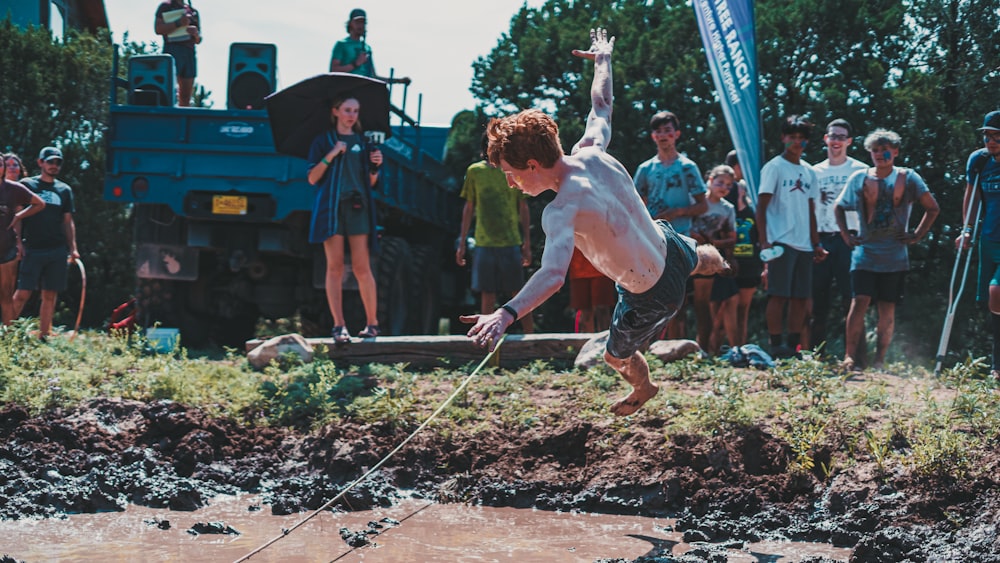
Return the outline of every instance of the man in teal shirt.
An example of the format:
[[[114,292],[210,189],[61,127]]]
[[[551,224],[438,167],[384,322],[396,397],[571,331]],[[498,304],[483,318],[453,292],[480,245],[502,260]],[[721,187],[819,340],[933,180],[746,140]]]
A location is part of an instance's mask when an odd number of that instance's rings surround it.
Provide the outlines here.
[[[329,72],[338,72],[351,73],[378,79],[390,83],[410,84],[409,77],[394,78],[380,77],[375,74],[371,47],[366,41],[366,12],[361,9],[355,9],[351,11],[347,27],[348,37],[337,42],[333,49]]]

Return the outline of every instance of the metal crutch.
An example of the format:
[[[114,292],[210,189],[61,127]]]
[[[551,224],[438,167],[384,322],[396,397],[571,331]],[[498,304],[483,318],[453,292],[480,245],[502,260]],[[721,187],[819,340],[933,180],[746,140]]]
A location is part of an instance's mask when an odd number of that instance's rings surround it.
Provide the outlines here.
[[[966,211],[966,216],[963,225],[973,224],[969,248],[966,249],[964,243],[958,250],[949,287],[949,300],[946,312],[946,316],[936,357],[936,362],[934,371],[935,375],[939,375],[946,354],[955,315],[960,297],[965,287],[973,249],[972,242],[976,240],[979,214],[982,203],[982,198],[978,197],[975,206],[970,205]],[[963,271],[957,294],[955,290],[955,282],[958,269],[963,257],[965,251]],[[977,174],[973,189],[978,189],[979,176]],[[970,219],[973,215],[977,219],[971,224]]]

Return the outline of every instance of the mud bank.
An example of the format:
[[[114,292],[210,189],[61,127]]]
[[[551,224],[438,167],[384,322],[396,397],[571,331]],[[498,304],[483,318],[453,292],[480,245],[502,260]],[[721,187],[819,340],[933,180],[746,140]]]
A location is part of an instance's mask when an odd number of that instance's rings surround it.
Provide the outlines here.
[[[370,479],[348,492],[340,506],[347,511],[389,506],[401,499],[401,492],[442,502],[467,502],[491,506],[649,516],[675,516],[685,542],[735,543],[782,539],[823,542],[851,549],[854,561],[923,561],[930,560],[1000,562],[1000,494],[994,480],[983,478],[965,481],[917,479],[903,472],[880,476],[874,464],[852,466],[825,480],[820,472],[793,476],[787,471],[788,445],[758,428],[709,440],[681,435],[668,442],[659,430],[662,421],[650,416],[626,428],[568,420],[562,426],[515,431],[496,427],[473,435],[421,433]],[[316,509],[392,451],[413,429],[342,422],[311,433],[253,427],[236,421],[216,419],[173,402],[146,403],[100,399],[68,412],[56,410],[34,418],[18,406],[0,409],[0,518],[52,517],[67,513],[123,510],[127,503],[192,511],[217,494],[257,493],[265,500],[262,508],[278,515]],[[705,548],[679,558],[645,558],[641,561],[724,561],[723,554]]]

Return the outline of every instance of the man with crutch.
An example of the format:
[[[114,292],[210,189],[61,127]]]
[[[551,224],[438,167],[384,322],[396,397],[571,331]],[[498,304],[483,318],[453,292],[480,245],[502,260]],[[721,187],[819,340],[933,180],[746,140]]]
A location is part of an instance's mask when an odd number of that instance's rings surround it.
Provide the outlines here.
[[[971,153],[967,165],[967,185],[963,201],[963,216],[966,220],[955,245],[961,250],[971,248],[980,207],[982,208],[982,231],[979,242],[979,272],[977,292],[977,302],[988,305],[990,315],[993,339],[992,350],[991,377],[995,379],[1000,378],[1000,109],[986,114],[982,128],[984,147]]]

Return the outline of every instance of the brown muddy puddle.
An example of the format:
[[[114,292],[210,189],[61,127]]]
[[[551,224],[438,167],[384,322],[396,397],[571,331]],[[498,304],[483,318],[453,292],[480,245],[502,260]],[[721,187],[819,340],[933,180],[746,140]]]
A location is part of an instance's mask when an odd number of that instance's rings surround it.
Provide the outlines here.
[[[322,513],[251,558],[250,562],[317,562],[321,561],[389,563],[438,562],[476,563],[495,562],[586,562],[615,558],[631,560],[644,555],[678,555],[691,549],[678,532],[670,532],[672,519],[469,506],[457,504],[443,505],[408,499],[395,507],[350,513]],[[272,516],[266,508],[250,513],[248,506],[260,504],[257,496],[219,496],[207,507],[191,513],[131,506],[125,512],[73,515],[65,519],[0,521],[0,553],[28,562],[51,561],[137,562],[142,561],[213,562],[239,560],[310,515]],[[822,544],[795,542],[763,542],[750,544],[745,551],[729,549],[728,562],[793,562],[812,555],[846,562],[851,551]],[[357,532],[386,517],[401,521],[397,527],[385,526],[368,547],[352,548],[339,536],[341,527]],[[187,531],[197,523],[223,522],[241,535],[191,534]],[[169,529],[160,529],[154,522],[169,520]]]

